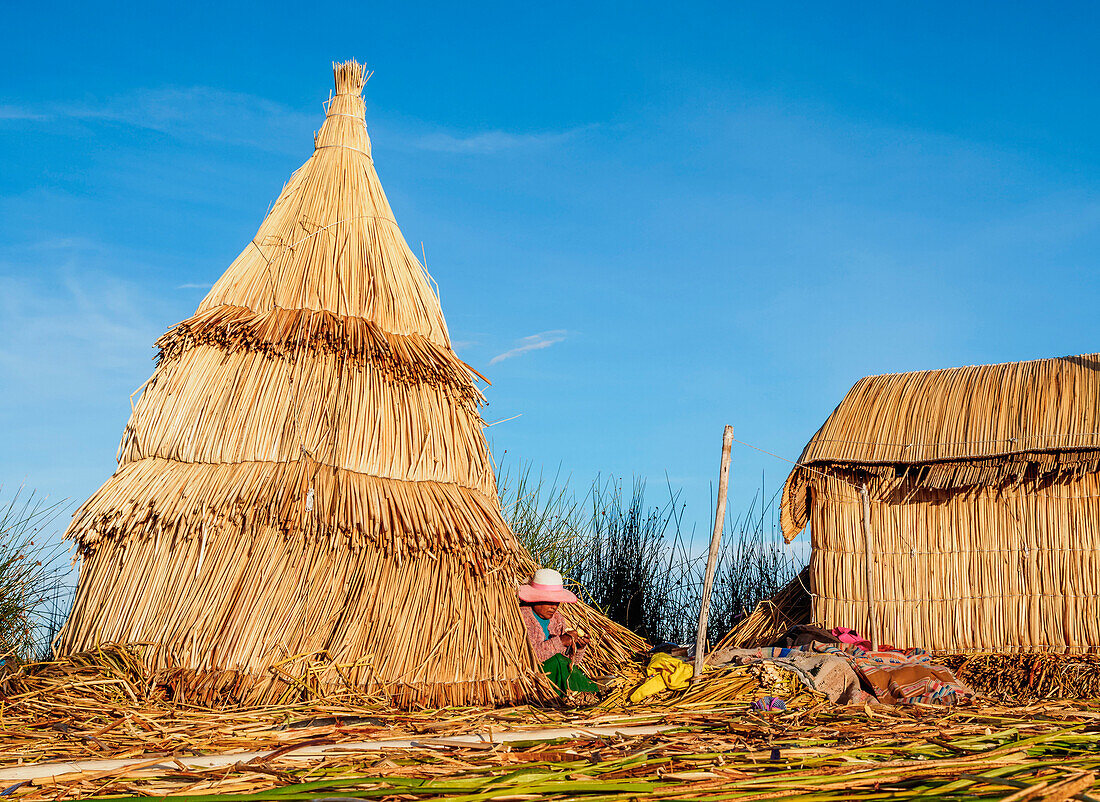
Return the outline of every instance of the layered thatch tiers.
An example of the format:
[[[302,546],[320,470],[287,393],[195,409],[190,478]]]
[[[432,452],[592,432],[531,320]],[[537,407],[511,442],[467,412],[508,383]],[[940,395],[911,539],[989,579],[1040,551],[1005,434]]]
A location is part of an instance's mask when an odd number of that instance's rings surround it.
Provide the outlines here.
[[[309,359],[286,360],[262,356],[259,352],[242,352],[229,357],[219,349],[200,345],[174,361],[162,363],[128,424],[120,452],[124,463],[153,456],[190,463],[286,462],[307,459],[338,469],[404,481],[444,481],[474,488],[491,497],[496,492],[492,468],[481,431],[482,421],[474,406],[460,403],[438,384],[393,382],[371,366],[351,366],[337,354],[312,355]],[[297,387],[317,392],[318,397],[305,407]],[[262,407],[252,401],[263,397]]]
[[[247,531],[263,528],[302,540],[319,540],[351,549],[374,547],[397,557],[424,552],[432,555],[451,551],[481,570],[503,565],[513,572],[526,570],[529,560],[505,525],[493,500],[467,486],[433,481],[407,482],[339,470],[311,461],[201,464],[151,458],[128,463],[75,514],[73,523],[82,533],[81,545],[97,547],[106,541],[151,538],[171,548],[183,540],[199,540],[212,529],[231,528]],[[179,485],[179,493],[165,493],[168,476]]]
[[[375,172],[364,120],[362,67],[351,62],[336,66],[336,89],[310,159],[291,178],[257,233],[191,316],[158,339],[158,363],[125,429],[116,474],[76,512],[69,531],[83,558],[76,602],[59,644],[65,654],[112,642],[151,644],[151,665],[198,698],[263,702],[282,698],[308,675],[310,688],[357,687],[385,695],[398,705],[495,704],[548,698],[552,690],[534,662],[520,619],[515,589],[536,567],[502,519],[480,413],[476,372],[454,355],[436,293],[400,233]],[[640,640],[580,605],[569,613],[599,637],[592,654],[596,669],[605,669],[642,645]]]
[[[179,324],[156,341],[160,360],[179,358],[187,349],[200,345],[212,345],[226,352],[249,351],[290,359],[304,349],[339,354],[341,358],[355,365],[371,365],[389,380],[438,384],[471,401],[483,402],[481,394],[471,382],[471,376],[483,377],[462,361],[450,350],[419,334],[404,335],[388,333],[369,320],[339,316],[326,311],[274,309],[259,313],[243,307],[220,306],[206,310]]]
[[[78,604],[91,601],[114,614],[71,624],[68,637],[107,643],[146,643],[154,632],[166,648],[149,655],[152,669],[173,674],[176,686],[183,689],[179,668],[193,675],[230,673],[238,702],[263,703],[285,696],[288,677],[338,689],[349,683],[375,690],[375,682],[398,705],[506,704],[521,696],[540,698],[539,678],[520,669],[529,664],[525,636],[517,617],[502,613],[514,605],[515,583],[508,575],[474,573],[465,557],[423,552],[399,560],[375,547],[340,548],[321,538],[303,541],[272,529],[250,526],[248,539],[225,527],[211,527],[211,535],[168,542],[135,538],[98,547],[86,554]],[[150,594],[150,589],[172,593],[170,601]]]
[[[868,377],[857,383],[809,443],[784,487],[781,518],[784,535],[790,541],[809,523],[812,537],[810,578],[814,621],[854,627],[867,634],[876,620],[882,642],[951,652],[1056,650],[1081,651],[1100,649],[1100,355],[1086,355],[1026,362]],[[864,515],[861,491],[867,489],[869,517]]]

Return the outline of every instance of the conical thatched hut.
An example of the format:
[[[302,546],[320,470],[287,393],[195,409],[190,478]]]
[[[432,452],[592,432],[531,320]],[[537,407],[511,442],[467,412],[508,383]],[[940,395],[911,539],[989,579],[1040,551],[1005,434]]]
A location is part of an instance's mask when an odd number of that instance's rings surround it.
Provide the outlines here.
[[[75,606],[59,642],[64,653],[108,643],[153,643],[155,668],[201,697],[271,701],[308,676],[311,686],[347,684],[387,693],[397,705],[490,704],[540,698],[547,689],[527,646],[514,586],[535,567],[502,519],[480,416],[476,373],[453,354],[438,299],[400,232],[376,173],[364,119],[364,69],[352,61],[335,67],[335,88],[311,158],[292,176],[256,234],[190,317],[158,339],[159,361],[123,434],[117,472],[75,513],[68,535],[77,541],[83,561]],[[604,660],[637,643],[621,629],[604,638]]]
[[[1100,354],[867,377],[857,383],[810,441],[784,487],[781,525],[788,542],[809,524],[811,532],[810,588],[813,620],[829,626],[850,626],[885,643],[948,652],[991,651],[1083,651],[1100,649]]]

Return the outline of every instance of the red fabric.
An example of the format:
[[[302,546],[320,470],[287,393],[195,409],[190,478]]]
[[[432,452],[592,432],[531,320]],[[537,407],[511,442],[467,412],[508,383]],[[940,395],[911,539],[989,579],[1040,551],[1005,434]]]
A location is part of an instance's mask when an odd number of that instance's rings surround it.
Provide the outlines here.
[[[871,642],[861,637],[855,630],[845,627],[836,627],[829,631],[842,643],[855,645],[867,651],[871,651],[874,648]],[[879,648],[883,650],[889,650],[889,646]]]

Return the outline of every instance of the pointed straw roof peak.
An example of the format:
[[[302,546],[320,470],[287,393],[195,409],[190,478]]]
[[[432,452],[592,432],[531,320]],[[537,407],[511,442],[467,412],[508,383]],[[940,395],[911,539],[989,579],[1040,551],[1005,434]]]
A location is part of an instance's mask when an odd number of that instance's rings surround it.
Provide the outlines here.
[[[356,61],[333,64],[335,92],[327,99],[325,120],[315,137],[313,154],[290,179],[258,231],[200,305],[197,316],[183,323],[171,337],[205,327],[211,335],[260,340],[256,327],[271,331],[277,351],[286,335],[295,341],[309,328],[309,342],[346,342],[348,332],[371,328],[371,339],[349,344],[356,353],[372,349],[371,342],[379,344],[379,354],[388,350],[382,339],[417,337],[442,350],[428,360],[434,364],[454,363],[463,382],[467,374],[454,357],[437,299],[425,270],[404,239],[375,170],[365,119],[362,89],[370,73]],[[396,350],[422,351],[419,340]],[[248,311],[258,317],[241,330]],[[234,320],[232,330],[220,324]]]
[[[370,159],[370,142],[366,132],[365,109],[362,92],[366,82],[372,74],[355,60],[333,64],[335,90],[325,105],[326,117],[324,124],[315,137],[315,148],[319,150],[326,147],[340,147],[361,151]]]
[[[363,88],[373,73],[366,70],[365,66],[353,59],[345,62],[333,62],[332,66],[334,72],[335,90],[336,94],[348,94],[361,95]]]

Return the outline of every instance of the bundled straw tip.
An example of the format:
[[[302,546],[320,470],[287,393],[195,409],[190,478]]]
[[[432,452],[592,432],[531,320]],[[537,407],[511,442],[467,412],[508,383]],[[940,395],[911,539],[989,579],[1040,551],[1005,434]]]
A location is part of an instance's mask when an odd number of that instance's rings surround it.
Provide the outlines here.
[[[333,67],[335,82],[335,91],[339,94],[345,94],[360,93],[371,75],[364,66],[354,59],[343,62],[333,62]]]

